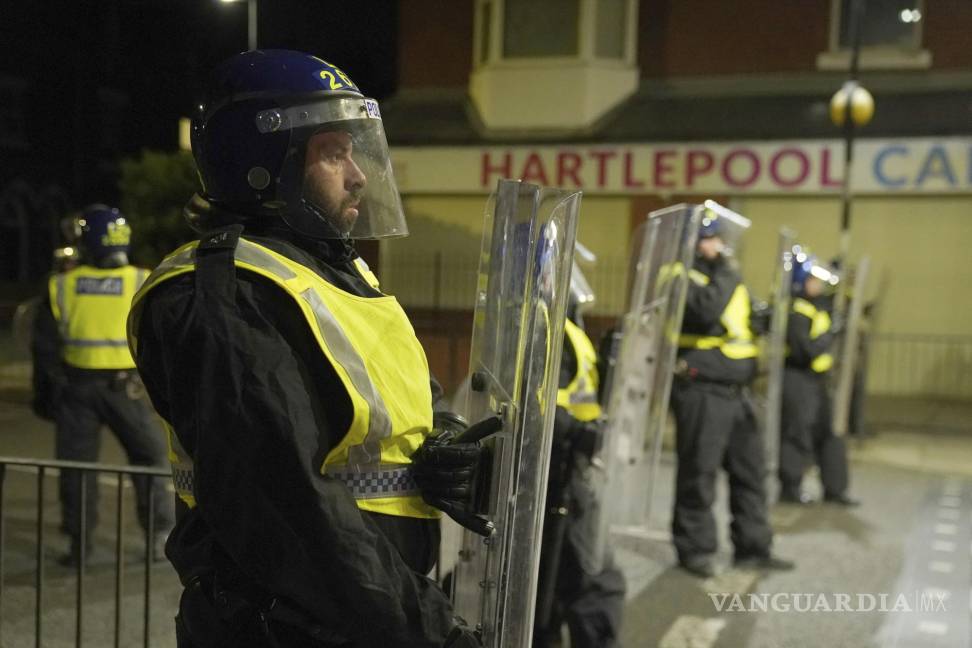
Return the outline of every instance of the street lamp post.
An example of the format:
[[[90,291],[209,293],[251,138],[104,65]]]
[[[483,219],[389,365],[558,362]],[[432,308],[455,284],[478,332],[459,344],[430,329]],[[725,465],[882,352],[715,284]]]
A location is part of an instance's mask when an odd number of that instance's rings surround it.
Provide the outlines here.
[[[851,179],[855,126],[863,126],[872,118],[874,109],[873,99],[868,91],[860,85],[858,78],[862,25],[864,17],[866,0],[851,0],[849,31],[851,43],[849,78],[831,99],[830,112],[831,120],[838,126],[843,128],[845,155],[844,178],[842,190],[842,216],[838,258],[845,264],[850,245],[851,205]]]
[[[246,0],[248,7],[248,50],[253,50],[257,49],[257,0]],[[224,3],[235,3],[242,0],[219,0]]]

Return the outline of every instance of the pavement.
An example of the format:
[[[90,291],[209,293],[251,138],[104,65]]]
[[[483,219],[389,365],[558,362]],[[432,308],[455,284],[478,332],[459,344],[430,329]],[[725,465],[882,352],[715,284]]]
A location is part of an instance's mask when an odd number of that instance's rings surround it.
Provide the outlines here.
[[[863,504],[852,510],[821,503],[806,507],[779,504],[771,509],[776,554],[797,561],[795,571],[769,574],[731,569],[725,479],[720,480],[716,511],[719,523],[722,573],[704,581],[677,568],[668,533],[673,479],[673,457],[667,452],[662,458],[653,516],[647,528],[614,534],[614,548],[629,585],[622,643],[625,648],[795,648],[824,646],[856,648],[961,647],[972,645],[972,455],[972,405],[931,403],[907,407],[897,399],[878,410],[871,438],[850,442],[853,493]],[[116,583],[121,583],[121,645],[141,645],[146,632],[144,594],[149,573],[148,637],[150,646],[174,647],[172,621],[180,589],[175,573],[166,562],[144,569],[144,539],[134,519],[134,506],[129,485],[122,483],[123,571],[116,575],[114,556],[118,485],[116,478],[103,477],[99,523],[94,564],[84,571],[82,630],[85,646],[114,646]],[[37,537],[36,504],[38,479],[35,473],[10,469],[4,484],[0,648],[34,645]],[[44,480],[44,557],[42,634],[44,647],[73,646],[77,632],[77,572],[55,565],[54,558],[66,549],[66,540],[59,532],[56,480],[49,474]],[[53,427],[31,415],[23,390],[16,388],[24,377],[9,367],[0,367],[0,456],[53,457]],[[104,435],[102,460],[124,464],[124,453],[109,433]],[[810,491],[820,492],[811,476]]]

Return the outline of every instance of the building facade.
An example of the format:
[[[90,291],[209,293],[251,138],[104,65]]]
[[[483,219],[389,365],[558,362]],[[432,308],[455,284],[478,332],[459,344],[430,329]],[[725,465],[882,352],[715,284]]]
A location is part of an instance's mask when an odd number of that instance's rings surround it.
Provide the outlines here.
[[[785,224],[825,260],[838,253],[844,154],[840,130],[829,121],[829,99],[847,77],[849,0],[784,3],[762,0],[729,3],[694,0],[410,0],[399,5],[399,92],[382,108],[413,237],[382,244],[383,282],[414,310],[433,308],[469,312],[486,198],[499,177],[508,177],[584,191],[579,239],[600,257],[590,277],[599,298],[594,312],[607,322],[623,310],[631,232],[653,208],[714,198],[754,221],[741,258],[745,279],[757,296],[768,295],[778,229]],[[875,118],[858,132],[850,184],[853,192],[850,262],[869,255],[873,270],[867,297],[876,303],[870,392],[972,397],[972,301],[964,296],[972,277],[965,250],[972,237],[972,52],[964,41],[972,26],[972,5],[958,0],[866,0],[860,79],[876,99]],[[440,332],[425,339],[434,369],[451,376],[457,342]]]

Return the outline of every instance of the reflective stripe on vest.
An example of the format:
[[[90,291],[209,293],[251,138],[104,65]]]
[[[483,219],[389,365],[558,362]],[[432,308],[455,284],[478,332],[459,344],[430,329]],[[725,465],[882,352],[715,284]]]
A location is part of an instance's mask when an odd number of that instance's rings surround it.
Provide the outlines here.
[[[577,361],[577,369],[571,381],[566,387],[557,390],[557,404],[565,408],[575,418],[581,421],[594,421],[601,415],[601,408],[597,399],[598,382],[597,363],[597,354],[590,340],[584,331],[570,320],[565,320],[566,339],[571,345]]]
[[[719,349],[726,357],[736,360],[754,358],[759,354],[749,322],[751,313],[750,297],[747,288],[740,282],[735,289],[720,317],[720,323],[727,332],[722,336],[708,336],[682,333],[679,337],[679,347],[704,350]],[[710,277],[692,268],[687,275],[696,285],[708,285]]]
[[[320,348],[344,386],[353,409],[352,421],[342,440],[327,454],[320,472],[347,484],[361,509],[403,517],[436,518],[440,513],[423,502],[409,471],[410,455],[421,445],[431,428],[432,418],[428,365],[425,354],[398,302],[391,296],[371,298],[356,296],[332,286],[309,269],[269,249],[241,238],[234,253],[236,267],[264,276],[286,292],[300,308]],[[176,250],[157,268],[136,297],[129,327],[133,348],[137,347],[136,331],[144,297],[159,283],[195,269],[195,242]],[[177,462],[173,462],[174,480],[191,485],[193,475],[176,477]],[[362,277],[370,283],[367,266],[355,264]],[[186,493],[194,500],[194,493]]]
[[[811,323],[809,336],[812,341],[831,330],[831,319],[828,311],[819,309],[809,301],[797,297],[793,302],[793,311],[810,319]],[[810,367],[815,373],[824,373],[830,370],[834,363],[833,356],[828,352],[824,352],[813,358]]]
[[[133,297],[149,271],[128,265],[116,268],[99,268],[83,265],[68,271],[51,276],[48,287],[52,313],[59,326],[62,359],[70,366],[86,369],[130,369],[136,367],[127,343],[125,327]]]

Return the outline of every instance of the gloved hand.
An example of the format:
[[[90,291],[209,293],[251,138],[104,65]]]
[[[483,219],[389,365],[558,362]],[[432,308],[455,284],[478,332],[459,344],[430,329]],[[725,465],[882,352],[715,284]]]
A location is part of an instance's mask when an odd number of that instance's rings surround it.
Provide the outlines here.
[[[459,524],[476,533],[487,537],[491,535],[494,529],[491,522],[475,514],[473,505],[474,485],[484,449],[479,442],[502,428],[502,421],[497,415],[478,422],[461,432],[454,428],[428,437],[423,444],[412,456],[412,475],[422,492],[423,501],[444,512]]]
[[[483,644],[478,633],[470,629],[461,620],[458,625],[451,631],[442,648],[482,648]]]
[[[572,450],[583,455],[589,460],[593,457],[599,446],[601,425],[600,421],[591,421],[585,422],[577,421],[571,430],[571,444]]]
[[[769,333],[771,324],[773,320],[773,309],[765,302],[759,302],[754,304],[749,314],[749,326],[756,335],[765,335]]]
[[[835,313],[831,315],[831,325],[828,332],[835,336],[842,334],[846,325],[846,321],[843,315]]]

